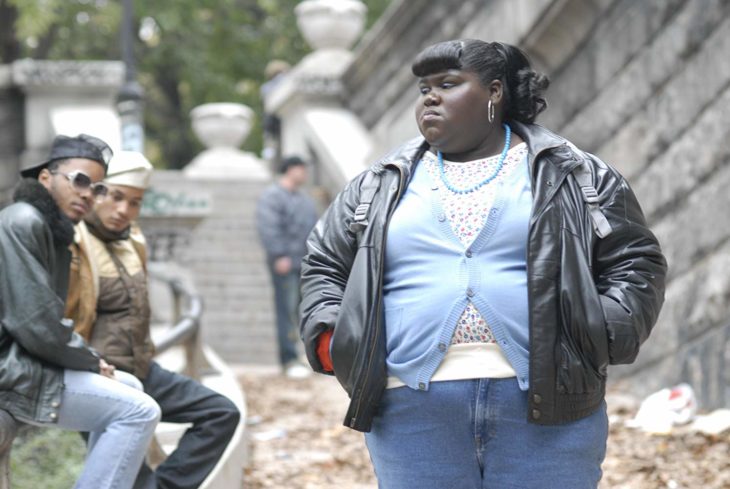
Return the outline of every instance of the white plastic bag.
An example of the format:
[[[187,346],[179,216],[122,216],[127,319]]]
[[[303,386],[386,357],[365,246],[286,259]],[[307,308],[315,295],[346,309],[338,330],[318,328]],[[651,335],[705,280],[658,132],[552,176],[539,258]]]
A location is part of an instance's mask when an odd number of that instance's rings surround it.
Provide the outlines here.
[[[692,387],[686,383],[682,383],[671,388],[665,388],[650,395],[642,402],[636,416],[631,420],[627,421],[627,426],[640,429],[652,433],[665,434],[671,432],[672,427],[686,424],[693,420],[697,411],[697,403]]]

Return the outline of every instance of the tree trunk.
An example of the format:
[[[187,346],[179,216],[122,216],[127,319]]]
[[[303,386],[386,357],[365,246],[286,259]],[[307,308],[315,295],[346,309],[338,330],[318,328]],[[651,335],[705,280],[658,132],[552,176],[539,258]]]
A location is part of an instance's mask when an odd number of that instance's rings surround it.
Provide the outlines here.
[[[9,4],[8,0],[0,0],[0,64],[9,63],[17,59],[20,54],[20,46],[16,36],[15,25],[18,15],[17,9]]]

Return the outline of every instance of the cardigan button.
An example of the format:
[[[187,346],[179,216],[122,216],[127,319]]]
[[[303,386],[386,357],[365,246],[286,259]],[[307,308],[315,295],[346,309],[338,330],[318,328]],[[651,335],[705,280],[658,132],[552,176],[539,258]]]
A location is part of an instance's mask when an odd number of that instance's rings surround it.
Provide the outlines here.
[[[446,216],[443,214],[439,214],[438,217],[438,221],[440,222],[444,222],[446,220]]]
[[[465,254],[467,258],[471,258],[472,256],[472,252],[469,248],[468,250],[466,250]]]
[[[469,297],[473,297],[475,295],[474,291],[470,288],[468,288],[466,292],[466,295]]]
[[[439,343],[438,346],[438,350],[442,352],[446,351],[447,347],[445,343]]]
[[[538,394],[534,394],[533,396],[533,400],[535,404],[540,404],[542,401],[542,397]]]
[[[421,382],[420,381],[418,385],[420,391],[421,390],[426,390],[426,386],[425,383]]]
[[[533,419],[539,419],[541,415],[541,413],[539,410],[535,409],[532,411],[532,415]]]

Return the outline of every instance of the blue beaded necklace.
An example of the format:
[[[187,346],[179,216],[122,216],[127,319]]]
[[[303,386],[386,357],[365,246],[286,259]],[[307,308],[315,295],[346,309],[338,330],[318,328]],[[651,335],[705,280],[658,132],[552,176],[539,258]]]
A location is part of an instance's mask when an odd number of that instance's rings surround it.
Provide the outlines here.
[[[448,181],[445,172],[442,152],[438,151],[438,166],[441,180],[446,187],[453,193],[462,194],[470,193],[489,183],[497,177],[503,166],[510,146],[511,138],[511,131],[509,126],[503,123],[502,126],[505,131],[505,144],[496,168],[492,174],[484,180],[470,187],[463,189],[458,189],[452,186]]]

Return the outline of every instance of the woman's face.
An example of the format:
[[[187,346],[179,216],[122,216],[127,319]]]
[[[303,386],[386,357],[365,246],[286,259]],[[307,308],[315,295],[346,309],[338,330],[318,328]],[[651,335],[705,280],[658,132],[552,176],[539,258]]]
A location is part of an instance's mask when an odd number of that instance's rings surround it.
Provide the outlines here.
[[[420,96],[416,105],[416,117],[419,130],[431,146],[445,154],[453,155],[477,153],[487,144],[493,127],[500,127],[497,119],[491,124],[488,119],[488,103],[491,97],[494,104],[501,98],[501,84],[497,94],[494,89],[495,81],[489,88],[482,85],[478,76],[472,72],[453,69],[420,78],[418,85]]]

